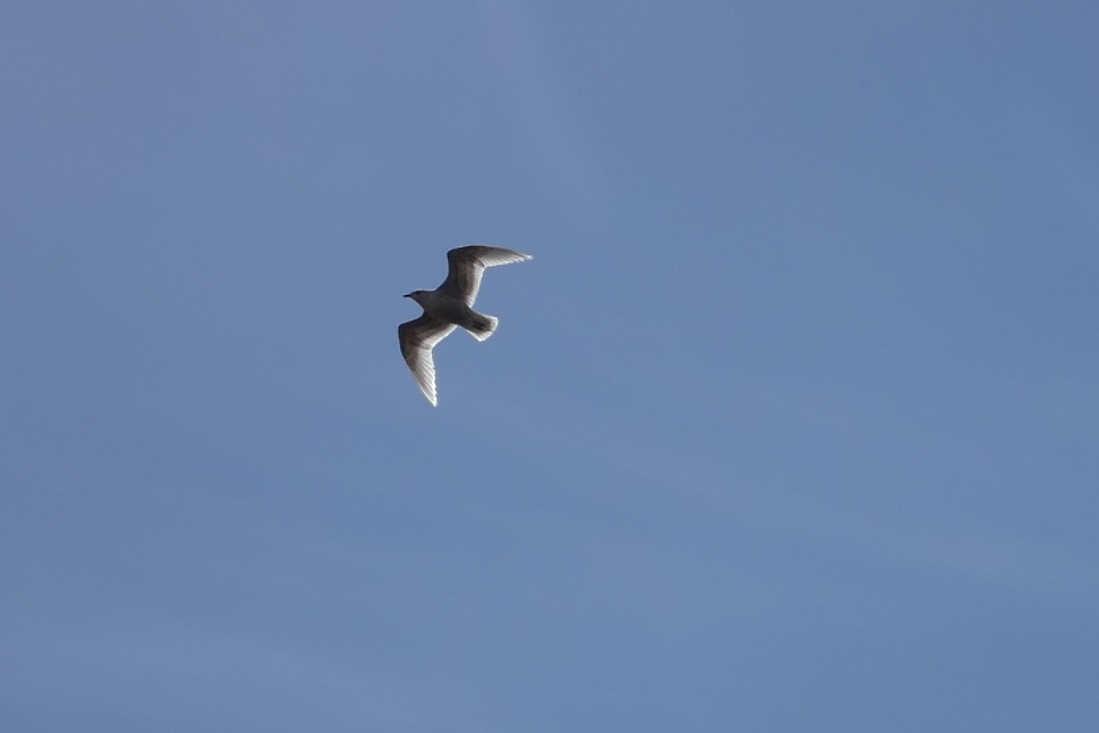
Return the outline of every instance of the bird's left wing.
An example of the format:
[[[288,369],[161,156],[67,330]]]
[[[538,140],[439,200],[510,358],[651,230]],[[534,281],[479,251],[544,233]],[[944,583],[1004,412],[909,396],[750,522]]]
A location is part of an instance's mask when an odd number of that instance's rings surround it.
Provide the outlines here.
[[[439,288],[443,293],[463,301],[468,306],[472,306],[478,293],[484,269],[489,267],[520,262],[532,259],[531,255],[509,249],[484,245],[470,245],[453,249],[447,252],[449,268],[447,277]]]

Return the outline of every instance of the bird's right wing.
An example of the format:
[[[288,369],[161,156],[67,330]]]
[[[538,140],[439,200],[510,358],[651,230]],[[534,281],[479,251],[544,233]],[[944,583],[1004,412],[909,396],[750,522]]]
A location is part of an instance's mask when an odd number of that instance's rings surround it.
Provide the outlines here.
[[[471,245],[452,249],[447,253],[449,268],[447,277],[438,289],[451,297],[463,300],[467,306],[472,306],[478,293],[484,269],[489,267],[520,262],[532,259],[531,255],[504,248],[482,245]]]
[[[425,314],[418,318],[401,324],[398,329],[399,341],[402,355],[421,391],[434,407],[437,403],[435,380],[435,370],[432,351],[433,347],[452,332],[457,326],[441,322]]]

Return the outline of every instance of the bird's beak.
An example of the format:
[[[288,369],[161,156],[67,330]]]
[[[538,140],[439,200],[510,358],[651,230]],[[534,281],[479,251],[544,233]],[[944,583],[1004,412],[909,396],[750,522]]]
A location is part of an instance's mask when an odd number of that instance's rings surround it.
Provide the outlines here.
[[[411,297],[412,293],[406,293],[408,294],[405,294],[401,297]]]

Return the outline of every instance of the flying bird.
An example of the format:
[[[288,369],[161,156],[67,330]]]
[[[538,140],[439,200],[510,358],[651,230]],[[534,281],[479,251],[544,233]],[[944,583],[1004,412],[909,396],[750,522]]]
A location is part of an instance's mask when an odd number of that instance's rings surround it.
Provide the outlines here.
[[[426,398],[433,406],[437,405],[433,348],[459,326],[479,341],[485,341],[495,330],[499,321],[496,317],[476,312],[471,308],[478,293],[484,268],[530,260],[532,256],[509,249],[484,245],[469,245],[447,251],[449,267],[448,276],[436,290],[415,290],[405,295],[419,304],[424,312],[419,318],[400,324],[398,331],[401,352],[415,380]]]

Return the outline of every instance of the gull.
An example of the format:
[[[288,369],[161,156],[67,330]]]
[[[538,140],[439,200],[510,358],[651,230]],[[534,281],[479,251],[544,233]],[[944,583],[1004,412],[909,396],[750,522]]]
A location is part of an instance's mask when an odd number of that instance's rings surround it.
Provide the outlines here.
[[[424,312],[419,318],[400,324],[398,331],[401,353],[420,389],[432,406],[437,406],[433,347],[460,326],[478,341],[485,341],[495,330],[499,321],[496,317],[475,312],[472,307],[478,293],[484,268],[532,260],[531,255],[504,248],[475,244],[452,249],[446,253],[449,265],[448,276],[436,290],[415,290],[403,296],[411,298],[421,306]]]

